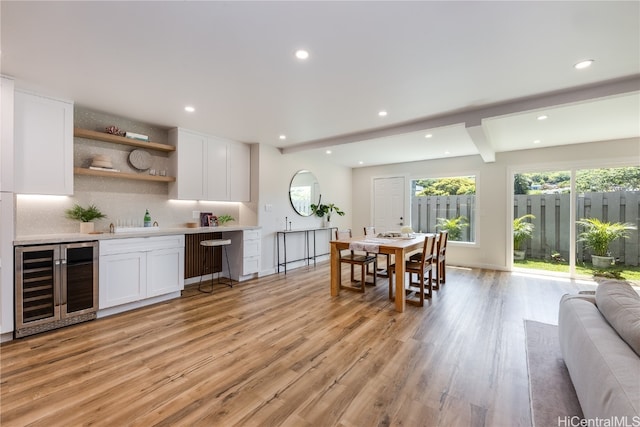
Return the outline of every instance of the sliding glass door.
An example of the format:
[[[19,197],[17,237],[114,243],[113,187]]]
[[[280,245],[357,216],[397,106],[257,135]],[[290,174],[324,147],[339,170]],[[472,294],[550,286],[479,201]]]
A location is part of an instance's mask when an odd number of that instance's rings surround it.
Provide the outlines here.
[[[588,278],[595,276],[615,277],[640,283],[639,250],[640,242],[637,229],[640,221],[640,166],[629,167],[586,169],[540,172],[525,171],[514,174],[513,219],[511,226],[514,252],[513,268]]]
[[[570,270],[570,259],[571,246],[570,229],[571,171],[553,171],[551,172],[532,172],[516,174],[514,178],[513,219],[512,229],[513,233],[514,267],[539,271],[555,272],[568,274]]]
[[[576,272],[577,277],[605,276],[640,282],[638,223],[640,219],[639,209],[640,201],[640,167],[582,169],[576,171]]]

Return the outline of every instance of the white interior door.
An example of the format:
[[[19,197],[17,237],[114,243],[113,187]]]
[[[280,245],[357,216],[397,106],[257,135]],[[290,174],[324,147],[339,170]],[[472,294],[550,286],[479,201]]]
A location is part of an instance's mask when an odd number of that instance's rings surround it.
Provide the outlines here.
[[[405,222],[405,181],[404,177],[392,177],[388,178],[378,178],[374,179],[373,189],[374,195],[374,213],[373,211],[374,225],[377,232],[394,231],[399,231]]]

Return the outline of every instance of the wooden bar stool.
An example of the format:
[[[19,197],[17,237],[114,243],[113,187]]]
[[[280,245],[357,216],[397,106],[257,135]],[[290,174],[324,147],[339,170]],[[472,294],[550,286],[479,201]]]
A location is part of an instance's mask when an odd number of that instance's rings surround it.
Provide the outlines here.
[[[214,248],[220,246],[223,248],[228,270],[229,279],[229,283],[225,283],[230,287],[233,287],[233,281],[231,278],[231,272],[230,268],[228,255],[227,250],[227,246],[231,244],[231,239],[215,239],[213,240],[205,240],[200,242],[200,245],[206,248],[211,248],[212,252]],[[213,274],[212,272],[211,286],[211,290],[206,290],[202,289],[202,278],[204,274],[206,262],[206,255],[203,260],[199,285],[198,290],[202,292],[211,293],[213,292]],[[218,278],[217,282],[220,283],[220,272],[218,272]]]

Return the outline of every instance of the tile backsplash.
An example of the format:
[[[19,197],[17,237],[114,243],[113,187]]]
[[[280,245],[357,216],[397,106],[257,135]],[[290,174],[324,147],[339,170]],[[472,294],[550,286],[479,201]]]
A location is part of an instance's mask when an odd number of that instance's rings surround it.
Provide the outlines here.
[[[122,192],[112,191],[101,191],[98,187],[88,191],[76,189],[74,197],[17,196],[16,236],[67,233],[74,233],[79,231],[79,222],[65,217],[65,210],[77,203],[83,206],[94,203],[108,218],[96,221],[96,231],[108,231],[110,224],[141,224],[146,210],[148,208],[153,221],[157,221],[162,228],[184,227],[189,222],[198,220],[192,218],[193,211],[210,212],[216,215],[228,214],[239,220],[231,224],[240,224],[239,211],[240,203],[230,202],[207,202],[168,200],[165,187],[164,192],[158,195],[156,186],[167,186],[158,182],[144,185],[148,192],[136,192],[129,188]],[[108,178],[84,177],[76,176],[76,187],[85,184],[92,186],[99,180],[108,180]],[[112,183],[117,180],[110,179],[108,183]],[[91,182],[81,183],[86,180]]]

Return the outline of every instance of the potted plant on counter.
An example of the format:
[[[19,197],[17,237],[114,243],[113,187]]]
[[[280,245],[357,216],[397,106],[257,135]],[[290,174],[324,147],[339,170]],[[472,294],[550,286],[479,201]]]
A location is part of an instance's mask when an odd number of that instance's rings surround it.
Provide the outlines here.
[[[575,222],[584,229],[579,235],[578,241],[584,243],[586,248],[591,251],[592,265],[596,268],[606,268],[611,266],[614,262],[614,258],[610,253],[610,246],[612,242],[620,238],[629,238],[629,230],[635,230],[636,228],[633,224],[616,222],[617,223],[604,222],[596,218],[583,218]]]
[[[94,232],[94,225],[93,221],[97,219],[106,218],[106,215],[101,212],[96,206],[92,204],[85,208],[76,203],[73,207],[65,211],[67,218],[81,221],[80,226],[80,233],[88,234]]]
[[[218,223],[220,226],[224,226],[227,222],[234,221],[235,221],[235,218],[230,215],[226,214],[217,217]]]

